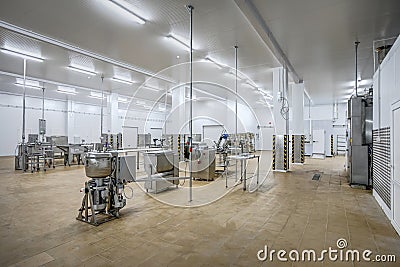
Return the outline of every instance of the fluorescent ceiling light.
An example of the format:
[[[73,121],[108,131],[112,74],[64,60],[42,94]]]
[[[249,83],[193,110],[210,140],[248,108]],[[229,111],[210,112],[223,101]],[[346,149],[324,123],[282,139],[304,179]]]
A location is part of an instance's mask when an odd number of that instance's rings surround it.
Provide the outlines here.
[[[232,76],[238,80],[239,81],[243,80],[238,76],[236,78],[236,74],[231,72],[227,73]]]
[[[136,103],[138,105],[144,105],[147,103],[145,101],[141,100],[137,100]]]
[[[175,41],[176,44],[185,50],[189,52],[190,52],[190,46],[183,41],[181,37],[179,37],[172,33],[170,33],[170,34],[166,36],[169,39]]]
[[[271,99],[274,97],[269,93],[260,88],[256,89],[265,97],[269,99]]]
[[[121,83],[128,84],[128,85],[132,85],[133,83],[133,81],[122,79],[123,78],[112,77],[111,80]]]
[[[258,85],[257,87],[251,80],[246,80],[245,84],[246,84],[252,87],[253,88],[258,89]]]
[[[131,100],[126,97],[120,97],[119,95],[118,100],[118,102],[125,103],[131,102],[129,101]]]
[[[239,72],[241,71],[237,71],[237,79],[240,81],[244,80],[246,78]],[[229,74],[236,78],[236,73],[234,69],[230,69],[228,73]]]
[[[78,67],[72,66],[68,66],[67,68],[73,71],[82,73],[94,76],[97,74],[96,72],[89,70]]]
[[[223,69],[221,68],[226,67],[226,65],[219,63],[213,59],[208,56],[206,56],[205,59],[206,60],[210,62],[215,64],[219,69]]]
[[[31,85],[25,84],[25,87],[28,88],[42,90],[43,88],[44,87],[33,85]],[[24,87],[24,84],[22,83],[16,82],[14,85],[22,87]]]
[[[43,58],[28,54],[29,53],[24,52],[20,52],[12,50],[5,48],[0,48],[0,50],[4,53],[11,55],[17,56],[22,58],[31,60],[39,62],[43,62],[44,60]]]
[[[90,92],[90,93],[89,97],[99,99],[105,98],[105,94],[103,92],[103,94],[100,92],[92,92],[94,91]]]
[[[162,90],[161,88],[157,88],[152,86],[147,85],[143,85],[141,88],[149,90],[156,91],[158,92]]]
[[[40,86],[40,83],[37,81],[30,80],[26,79],[25,82],[25,86],[26,88],[39,89],[43,89],[43,86]],[[24,79],[18,78],[16,78],[16,83],[14,83],[14,85],[22,87],[24,86]]]
[[[76,95],[77,93],[75,89],[75,88],[68,87],[64,86],[58,86],[57,92],[65,94]]]
[[[112,3],[119,7],[127,12],[132,15],[132,16],[136,22],[143,25],[146,21],[141,17],[135,13],[126,6],[124,5],[123,1],[112,0],[108,0]]]

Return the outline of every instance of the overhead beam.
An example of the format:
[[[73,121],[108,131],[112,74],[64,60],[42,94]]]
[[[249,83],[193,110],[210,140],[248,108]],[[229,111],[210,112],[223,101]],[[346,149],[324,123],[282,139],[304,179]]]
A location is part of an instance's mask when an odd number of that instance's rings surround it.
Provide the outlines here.
[[[258,34],[280,63],[289,70],[293,79],[294,83],[300,83],[303,81],[296,71],[286,55],[277,41],[269,27],[260,13],[254,4],[252,0],[235,0],[235,3]]]

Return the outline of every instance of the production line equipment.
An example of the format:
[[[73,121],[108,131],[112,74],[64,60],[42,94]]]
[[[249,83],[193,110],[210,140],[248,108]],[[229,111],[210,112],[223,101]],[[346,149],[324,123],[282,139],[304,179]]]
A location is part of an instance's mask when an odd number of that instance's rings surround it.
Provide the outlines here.
[[[28,134],[28,143],[19,143],[16,148],[15,159],[15,170],[21,170],[25,171],[30,170],[30,172],[38,171],[42,168],[45,172],[47,168],[54,167],[54,153],[52,144],[47,142],[39,142],[39,134]]]
[[[133,197],[133,190],[127,184],[134,181],[136,177],[136,157],[125,155],[116,151],[110,151],[108,152],[90,152],[85,155],[85,171],[86,175],[89,179],[81,190],[84,194],[83,200],[76,219],[96,226],[103,223],[119,217],[120,211],[126,204],[126,199],[125,188],[127,187],[131,189],[131,195],[129,199]]]

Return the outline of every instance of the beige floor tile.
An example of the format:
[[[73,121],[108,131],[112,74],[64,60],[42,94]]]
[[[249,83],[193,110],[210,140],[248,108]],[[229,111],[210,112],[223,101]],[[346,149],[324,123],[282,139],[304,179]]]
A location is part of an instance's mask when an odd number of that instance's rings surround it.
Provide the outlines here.
[[[272,249],[312,249],[321,250],[330,245],[334,246],[339,237],[347,238],[350,247],[369,248],[376,253],[396,254],[400,259],[400,239],[369,191],[350,188],[346,183],[346,178],[339,176],[345,158],[336,157],[324,160],[306,159],[306,164],[302,166],[293,165],[289,173],[270,173],[258,192],[251,194],[242,191],[240,187],[213,204],[193,209],[168,206],[147,195],[138,186],[133,185],[135,196],[121,212],[121,218],[96,227],[79,222],[75,220],[82,196],[79,190],[86,179],[82,166],[61,167],[44,173],[25,174],[12,170],[13,158],[0,158],[0,168],[6,170],[0,174],[4,186],[0,187],[1,215],[0,226],[0,265],[5,266],[34,259],[40,255],[48,255],[49,262],[41,261],[46,266],[254,266],[350,266],[345,263],[326,263],[259,262],[255,254],[266,245]],[[316,171],[324,173],[320,181],[312,181],[311,177]],[[174,196],[176,189],[158,195],[165,198]],[[368,266],[361,262],[354,266]]]

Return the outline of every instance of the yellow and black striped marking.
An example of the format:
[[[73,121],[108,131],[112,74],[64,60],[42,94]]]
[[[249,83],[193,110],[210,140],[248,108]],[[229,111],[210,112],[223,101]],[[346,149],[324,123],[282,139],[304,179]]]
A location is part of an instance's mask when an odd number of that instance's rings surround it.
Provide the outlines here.
[[[305,141],[305,135],[301,135],[301,163],[304,163],[305,161],[305,148],[304,150],[305,145],[304,147]]]
[[[275,140],[276,136],[274,134],[273,136],[273,143],[272,158],[272,169],[274,170],[276,169],[275,162],[275,145],[276,141]]]
[[[288,142],[289,137],[288,135],[284,135],[284,170],[288,170]]]
[[[292,135],[292,163],[295,163],[295,135]]]
[[[177,146],[179,161],[181,160],[181,137],[179,133],[177,139],[178,146]]]

